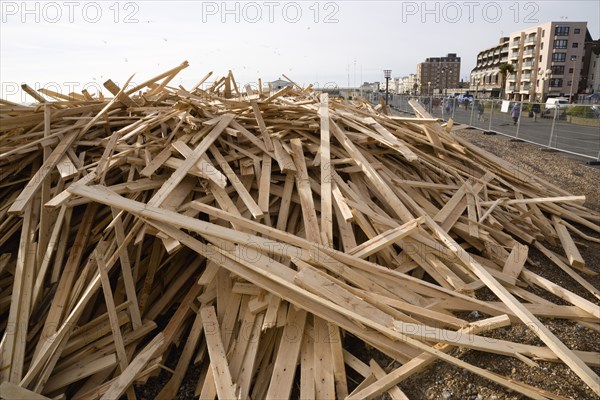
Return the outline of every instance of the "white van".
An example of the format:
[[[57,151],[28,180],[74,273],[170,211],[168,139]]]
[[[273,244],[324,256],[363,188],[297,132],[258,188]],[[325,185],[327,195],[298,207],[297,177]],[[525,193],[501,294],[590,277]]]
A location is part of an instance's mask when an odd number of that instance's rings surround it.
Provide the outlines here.
[[[545,108],[548,109],[553,109],[558,108],[559,110],[567,108],[569,106],[569,102],[568,99],[564,98],[548,98],[545,104]]]

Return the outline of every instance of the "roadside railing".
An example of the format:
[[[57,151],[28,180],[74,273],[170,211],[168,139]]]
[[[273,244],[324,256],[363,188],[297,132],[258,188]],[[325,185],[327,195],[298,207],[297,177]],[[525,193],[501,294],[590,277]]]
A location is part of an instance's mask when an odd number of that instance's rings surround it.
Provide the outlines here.
[[[407,102],[411,99],[417,99],[434,117],[446,120],[452,118],[456,123],[465,124],[491,133],[495,133],[535,144],[543,147],[568,153],[596,161],[600,161],[600,104],[574,104],[555,106],[547,106],[543,103],[518,102],[494,99],[477,99],[461,101],[457,98],[446,97],[439,95],[423,96],[395,95],[389,94],[388,103],[394,110],[413,115],[413,110]],[[371,93],[366,96],[369,101],[379,104],[382,93]]]

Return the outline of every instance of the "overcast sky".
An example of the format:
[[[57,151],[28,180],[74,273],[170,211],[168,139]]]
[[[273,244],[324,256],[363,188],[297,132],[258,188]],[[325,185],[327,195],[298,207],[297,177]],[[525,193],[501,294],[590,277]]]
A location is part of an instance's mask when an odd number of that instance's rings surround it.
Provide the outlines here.
[[[596,0],[584,1],[466,1],[443,2],[399,1],[258,1],[254,2],[144,1],[69,1],[41,2],[1,1],[0,67],[1,97],[16,101],[33,101],[16,92],[16,87],[24,82],[33,87],[46,87],[68,93],[68,85],[80,92],[82,87],[98,85],[110,78],[118,84],[136,72],[133,81],[139,82],[188,60],[191,65],[172,83],[191,86],[209,70],[220,76],[231,69],[239,83],[273,80],[284,74],[301,84],[313,83],[320,87],[333,84],[344,86],[382,80],[382,69],[391,69],[394,77],[416,72],[416,65],[426,58],[455,53],[462,57],[461,78],[466,80],[475,64],[477,52],[497,43],[501,35],[549,21],[586,21],[593,38],[600,37],[600,2]]]

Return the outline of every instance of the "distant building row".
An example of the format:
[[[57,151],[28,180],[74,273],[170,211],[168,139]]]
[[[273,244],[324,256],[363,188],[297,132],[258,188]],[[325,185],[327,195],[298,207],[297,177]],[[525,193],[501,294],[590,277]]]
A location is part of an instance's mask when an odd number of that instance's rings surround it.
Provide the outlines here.
[[[454,93],[467,91],[482,97],[499,97],[519,101],[544,101],[549,97],[565,97],[574,99],[578,96],[600,93],[600,39],[593,40],[587,28],[587,22],[549,22],[520,31],[513,32],[509,36],[500,38],[498,44],[478,53],[476,67],[471,71],[469,82],[460,82],[461,58],[452,52],[443,57],[431,57],[417,65],[417,73],[391,79],[389,83],[390,93],[428,95]],[[366,83],[360,88],[362,92],[378,91],[386,86],[377,82],[372,84]]]
[[[585,22],[566,22],[549,22],[521,31],[513,32],[507,37],[502,37],[497,45],[478,53],[476,66],[472,71],[470,77],[471,88],[477,92],[482,91],[494,96],[499,95],[503,87],[504,97],[512,100],[543,101],[548,97],[562,97],[573,98],[578,94],[588,94],[600,92],[600,40],[593,41]],[[504,64],[510,64],[514,72],[507,75],[505,80],[500,68]]]
[[[395,78],[390,81],[390,92],[401,94],[434,94],[447,92],[449,88],[457,88],[461,86],[460,81],[461,58],[455,53],[450,53],[443,57],[432,57],[428,58],[423,62],[417,65],[417,73],[402,77]]]

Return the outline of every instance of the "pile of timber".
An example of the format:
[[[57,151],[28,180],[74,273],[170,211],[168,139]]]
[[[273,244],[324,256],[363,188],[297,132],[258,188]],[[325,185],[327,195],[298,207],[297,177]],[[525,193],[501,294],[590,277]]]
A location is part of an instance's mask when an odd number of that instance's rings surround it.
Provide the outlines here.
[[[441,359],[531,398],[561,398],[553,393],[501,376],[448,354],[455,347],[511,356],[531,366],[539,359],[566,364],[598,396],[600,383],[592,368],[600,366],[599,353],[570,350],[538,318],[560,318],[599,331],[600,325],[599,292],[585,278],[597,274],[584,262],[572,237],[598,241],[583,231],[598,231],[599,215],[583,206],[584,199],[524,171],[452,134],[451,124],[442,125],[417,104],[412,104],[419,118],[392,117],[365,102],[348,103],[294,84],[278,91],[246,87],[240,91],[231,73],[206,86],[210,74],[189,90],[168,84],[188,63],[183,64],[134,87],[105,82],[111,97],[85,92],[66,95],[22,86],[40,103],[24,105],[2,101],[0,109],[0,261],[1,397],[8,399],[41,398],[103,399],[136,398],[134,387],[166,369],[168,377],[157,398],[168,399],[175,397],[188,370],[195,369],[196,396],[221,399],[372,398],[387,392],[395,399],[406,398],[397,384]],[[583,297],[528,269],[531,246],[548,256],[547,268],[562,269],[587,294]],[[526,324],[545,344],[540,346],[486,338],[480,334],[513,324]],[[347,345],[350,335],[402,364],[388,372],[374,360],[360,359]],[[532,288],[550,293],[570,305],[557,305],[533,293]],[[476,295],[480,289],[492,291],[495,301],[483,301]],[[463,316],[476,309],[482,318],[469,324]],[[177,358],[175,369],[164,366],[169,356]],[[348,376],[362,376],[357,386]]]

